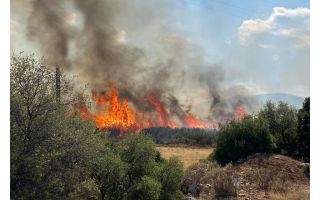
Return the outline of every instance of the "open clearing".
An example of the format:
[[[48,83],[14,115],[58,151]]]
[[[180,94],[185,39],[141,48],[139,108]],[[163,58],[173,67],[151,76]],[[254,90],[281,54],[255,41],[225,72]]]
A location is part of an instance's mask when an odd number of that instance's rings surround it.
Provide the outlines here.
[[[166,159],[168,159],[172,157],[177,157],[178,159],[182,161],[184,168],[186,168],[193,164],[198,162],[201,159],[206,159],[209,155],[212,152],[213,148],[190,147],[175,147],[161,146],[157,146],[157,148],[160,152],[162,157]]]

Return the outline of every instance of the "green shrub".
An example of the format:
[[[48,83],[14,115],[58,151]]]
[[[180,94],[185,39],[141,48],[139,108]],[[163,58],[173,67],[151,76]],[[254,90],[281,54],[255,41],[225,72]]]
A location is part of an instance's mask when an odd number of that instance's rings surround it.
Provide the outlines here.
[[[126,183],[121,197],[125,196],[129,199],[155,199],[176,200],[183,199],[183,195],[180,191],[181,180],[183,176],[183,168],[182,164],[179,160],[175,159],[166,160],[162,158],[160,154],[156,149],[154,144],[151,138],[145,135],[130,134],[126,136],[120,141],[111,142],[112,149],[107,149],[118,156],[125,165],[126,167],[122,174],[124,173],[127,181]],[[116,195],[113,195],[107,198],[113,200]],[[108,171],[112,171],[113,167],[106,167]],[[119,180],[109,180],[110,184],[113,182]],[[116,179],[118,177],[110,176],[111,179]],[[117,165],[113,165],[117,168],[122,166]],[[118,190],[117,186],[113,186]]]
[[[297,132],[298,124],[298,118],[297,111],[294,107],[289,105],[286,103],[281,101],[277,104],[275,104],[270,101],[268,101],[265,105],[263,109],[258,114],[259,118],[264,119],[268,123],[269,127],[270,134],[274,137],[275,145],[274,152],[298,158],[298,136]]]
[[[90,180],[85,180],[85,181],[77,185],[76,189],[69,195],[71,196],[69,196],[71,200],[88,200],[86,199],[94,200],[98,200],[99,198],[100,190],[99,192],[98,187],[96,184],[94,180],[92,180],[88,179]]]
[[[129,181],[127,175],[128,168],[127,164],[121,160],[120,156],[112,153],[107,153],[106,155],[99,158],[95,161],[92,167],[92,174],[97,186],[100,191],[100,196],[102,200],[106,197],[110,200],[119,200],[124,198],[127,187]]]
[[[232,161],[236,161],[247,156],[251,154],[258,153],[267,153],[271,152],[274,145],[273,144],[272,138],[269,132],[268,125],[264,120],[249,116],[239,122],[234,121],[222,127],[218,134],[217,147],[214,152],[208,159],[214,160],[223,165],[227,163]]]
[[[172,158],[168,160],[170,161],[166,161],[163,166],[161,170],[160,179],[160,181],[162,185],[161,198],[159,199],[168,200],[174,200],[183,199],[180,191],[179,191],[181,183],[181,181],[183,177],[183,167],[181,161],[178,160],[174,158]]]
[[[135,185],[129,195],[129,199],[136,200],[158,200],[160,195],[161,189],[161,183],[154,178],[152,177],[147,176],[143,176],[139,182]]]
[[[143,135],[129,134],[131,135],[126,136],[123,141],[119,144],[117,144],[121,146],[120,151],[119,149],[122,160],[128,164],[129,187],[136,183],[136,181],[140,181],[141,178],[146,175],[151,176],[157,176],[157,170],[154,170],[158,167],[156,162],[158,153],[152,140],[150,137]]]
[[[298,138],[299,154],[299,158],[300,158],[306,162],[309,162],[310,160],[310,97],[307,98],[306,97],[303,103],[303,107],[298,111]]]
[[[143,130],[144,134],[147,135],[151,136],[152,139],[158,144],[187,144],[194,145],[207,146],[211,146],[215,144],[216,138],[216,132],[215,130],[196,128],[180,128],[158,127],[151,127],[153,128],[148,128]]]

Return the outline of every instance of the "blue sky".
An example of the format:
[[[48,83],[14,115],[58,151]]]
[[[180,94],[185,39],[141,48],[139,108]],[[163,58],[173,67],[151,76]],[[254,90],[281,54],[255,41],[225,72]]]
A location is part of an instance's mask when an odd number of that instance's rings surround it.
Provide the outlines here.
[[[272,14],[275,7],[283,7],[290,11],[299,8],[309,8],[309,1],[293,0],[244,0],[240,1],[236,0],[184,0],[184,4],[177,12],[179,16],[174,25],[175,30],[179,31],[191,38],[203,47],[206,54],[206,61],[213,63],[220,63],[226,68],[238,72],[236,78],[232,72],[226,80],[233,82],[242,82],[249,85],[255,85],[259,88],[261,85],[261,92],[276,92],[291,93],[302,96],[309,96],[309,45],[299,48],[293,48],[292,45],[295,41],[288,41],[293,39],[289,39],[282,36],[276,36],[272,37],[267,35],[263,36],[260,41],[265,46],[261,47],[257,46],[258,41],[253,40],[251,44],[242,45],[239,38],[239,28],[245,20],[267,20]],[[309,16],[303,17],[292,18],[292,21],[281,20],[275,21],[284,28],[290,28],[295,27],[300,30],[305,31],[308,36],[309,30],[308,24],[301,20],[309,19]],[[180,9],[184,6],[186,9]]]

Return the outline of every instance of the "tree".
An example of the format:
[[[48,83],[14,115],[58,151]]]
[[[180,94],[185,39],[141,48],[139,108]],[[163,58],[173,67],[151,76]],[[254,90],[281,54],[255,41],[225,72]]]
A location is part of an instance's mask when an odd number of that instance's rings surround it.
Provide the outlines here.
[[[129,134],[122,142],[121,145],[120,153],[122,160],[128,164],[128,175],[129,179],[128,186],[130,187],[140,181],[141,178],[146,175],[149,176],[157,176],[156,163],[157,150],[156,150],[152,139],[144,135]]]
[[[299,156],[306,162],[310,162],[310,97],[306,97],[303,103],[303,107],[298,111],[298,134],[299,148],[298,146],[299,152]]]
[[[10,121],[11,129],[10,133],[11,190],[11,198],[16,199],[66,199],[68,195],[78,184],[84,180],[88,173],[86,169],[88,161],[101,145],[94,134],[95,129],[92,123],[80,122],[77,116],[69,115],[74,95],[70,82],[63,74],[60,77],[60,92],[61,102],[57,101],[56,96],[56,81],[55,72],[46,67],[41,60],[39,61],[32,56],[24,56],[21,54],[12,56],[11,61],[10,84],[10,102],[11,106],[10,111]]]
[[[168,200],[173,199],[183,199],[183,196],[180,190],[181,181],[183,176],[183,168],[181,162],[175,159],[171,159],[168,161],[162,159],[159,153],[155,148],[155,146],[151,138],[142,134],[138,135],[134,134],[129,134],[118,144],[118,148],[116,151],[120,152],[122,160],[127,163],[128,167],[127,175],[129,180],[127,188],[129,199],[164,199]]]
[[[154,178],[149,176],[143,176],[139,182],[132,187],[129,198],[127,199],[134,200],[147,200],[145,199],[152,200],[158,200],[160,195],[161,189],[161,183]]]
[[[256,153],[270,153],[274,145],[269,131],[267,122],[265,120],[257,118],[250,116],[248,116],[241,121],[233,121],[226,125],[221,128],[218,134],[217,147],[209,157],[210,160],[216,160],[220,164],[226,164],[232,161],[236,161],[249,155]]]
[[[103,156],[98,157],[94,162],[91,169],[92,171],[93,177],[100,191],[100,199],[102,200],[106,199],[111,200],[121,200],[126,196],[126,192],[128,184],[128,178],[127,174],[128,168],[127,164],[121,160],[120,156],[110,152]]]
[[[162,185],[162,189],[160,199],[165,200],[177,200],[181,199],[182,200],[184,197],[181,191],[180,192],[181,181],[184,175],[182,163],[178,159],[174,158],[171,158],[167,161],[165,161],[162,167],[160,175],[160,181]]]
[[[268,123],[270,132],[275,139],[276,147],[274,150],[275,152],[291,156],[296,156],[297,154],[297,113],[296,109],[292,106],[290,106],[286,103],[281,101],[276,105],[270,101],[268,101],[258,115],[260,118],[265,119]]]

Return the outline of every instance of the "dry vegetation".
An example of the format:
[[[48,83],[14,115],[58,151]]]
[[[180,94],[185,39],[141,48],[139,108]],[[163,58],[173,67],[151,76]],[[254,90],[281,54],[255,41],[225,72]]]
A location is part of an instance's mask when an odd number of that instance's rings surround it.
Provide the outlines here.
[[[212,148],[190,147],[183,147],[173,146],[175,147],[167,146],[157,146],[157,148],[160,152],[162,157],[166,159],[168,159],[172,157],[176,157],[180,160],[182,161],[184,168],[186,168],[197,162],[202,159],[206,159],[212,151],[213,150]]]
[[[255,154],[240,162],[221,167],[214,163],[202,162],[191,165],[186,171],[182,186],[182,191],[188,196],[192,196],[199,200],[225,199],[269,199],[282,200],[289,199],[298,200],[309,199],[309,180],[304,173],[302,163],[288,157],[279,155],[275,155]]]

